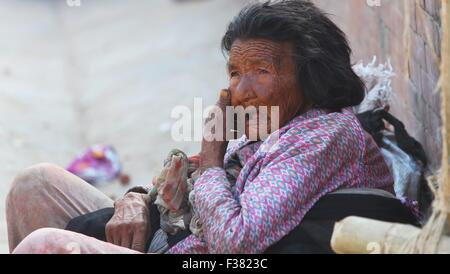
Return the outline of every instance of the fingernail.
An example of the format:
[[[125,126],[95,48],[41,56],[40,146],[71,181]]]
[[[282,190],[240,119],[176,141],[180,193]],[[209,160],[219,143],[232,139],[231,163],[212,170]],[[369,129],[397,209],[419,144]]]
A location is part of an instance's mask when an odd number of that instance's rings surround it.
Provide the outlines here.
[[[225,90],[221,90],[220,96],[226,98],[229,96],[229,91],[224,89]]]

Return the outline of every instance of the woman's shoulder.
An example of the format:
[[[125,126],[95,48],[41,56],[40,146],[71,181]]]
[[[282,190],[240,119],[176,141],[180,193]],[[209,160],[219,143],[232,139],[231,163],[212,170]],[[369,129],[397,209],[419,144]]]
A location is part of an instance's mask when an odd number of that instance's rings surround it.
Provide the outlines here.
[[[342,110],[341,112],[332,112],[322,109],[313,109],[303,115],[297,117],[280,133],[284,136],[282,138],[292,138],[292,136],[296,136],[300,139],[307,137],[322,136],[330,138],[348,138],[360,141],[364,141],[364,132],[357,118],[352,111],[353,110],[347,108]]]
[[[275,137],[273,136],[264,142],[260,149],[269,153],[271,158],[285,157],[283,155],[301,155],[313,151],[322,151],[325,153],[339,151],[351,155],[356,158],[360,158],[364,155],[365,145],[365,137],[364,132],[355,115],[349,111],[345,111],[338,113],[332,113],[322,109],[314,110],[296,118],[280,130],[279,134]]]
[[[314,110],[298,117],[286,126],[281,129],[278,139],[274,141],[266,140],[259,150],[264,156],[266,165],[273,164],[289,159],[292,161],[302,161],[305,159],[329,159],[325,161],[335,161],[338,159],[348,159],[347,164],[359,162],[364,158],[365,150],[365,134],[355,115],[347,110],[339,113],[333,113],[322,110]]]

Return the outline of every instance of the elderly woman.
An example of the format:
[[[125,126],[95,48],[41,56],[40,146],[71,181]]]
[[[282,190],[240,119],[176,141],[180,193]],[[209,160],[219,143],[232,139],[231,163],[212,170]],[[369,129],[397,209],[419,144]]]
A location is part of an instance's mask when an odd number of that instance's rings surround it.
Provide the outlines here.
[[[360,104],[364,97],[364,85],[353,71],[350,62],[351,51],[343,32],[309,1],[279,1],[274,3],[254,4],[247,7],[230,23],[222,41],[222,49],[228,53],[229,88],[221,92],[218,106],[279,106],[279,139],[276,147],[267,140],[249,140],[246,136],[258,130],[258,125],[246,121],[245,136],[232,146],[225,141],[203,141],[200,156],[200,176],[194,186],[196,211],[202,224],[203,232],[201,237],[192,234],[180,237],[167,253],[263,253],[297,232],[313,209],[331,193],[360,190],[388,197],[393,191],[393,179],[379,149],[370,135],[364,131],[350,107]],[[114,204],[114,214],[106,227],[106,242],[64,229],[68,222],[75,217],[113,206],[114,202],[80,179],[51,164],[41,164],[23,171],[15,180],[7,200],[7,214],[10,249],[16,253],[130,253],[147,252],[146,247],[155,237],[148,195],[130,192]],[[234,183],[230,180],[224,168],[235,164],[240,171]],[[361,206],[353,203],[352,208]]]

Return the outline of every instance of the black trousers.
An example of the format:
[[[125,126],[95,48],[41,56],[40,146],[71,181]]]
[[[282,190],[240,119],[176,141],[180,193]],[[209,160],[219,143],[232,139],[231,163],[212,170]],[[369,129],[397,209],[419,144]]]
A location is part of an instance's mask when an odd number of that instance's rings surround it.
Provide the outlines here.
[[[306,215],[300,224],[291,232],[277,243],[266,250],[265,254],[333,254],[330,244],[335,222],[339,221],[350,216],[358,216],[383,221],[414,225],[419,227],[419,223],[409,209],[402,204],[399,200],[375,195],[365,194],[330,194],[319,200],[316,204]],[[114,208],[106,208],[101,210],[77,217],[70,221],[66,229],[72,231],[84,234],[106,242],[105,228],[106,224],[110,219],[114,213]],[[151,205],[150,210],[151,231],[150,236],[151,240],[154,234],[160,227],[160,222],[159,213],[155,205]],[[170,247],[174,245],[185,238],[190,235],[190,231],[184,231],[172,236],[169,236],[168,241]]]

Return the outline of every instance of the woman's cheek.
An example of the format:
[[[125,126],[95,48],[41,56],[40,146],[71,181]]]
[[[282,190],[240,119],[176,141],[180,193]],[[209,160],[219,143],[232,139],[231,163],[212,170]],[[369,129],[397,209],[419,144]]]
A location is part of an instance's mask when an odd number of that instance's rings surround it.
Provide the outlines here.
[[[279,92],[276,85],[274,80],[270,77],[262,77],[257,83],[255,86],[256,93],[260,103],[259,105],[268,106],[276,105],[278,98],[277,94],[279,94]]]

